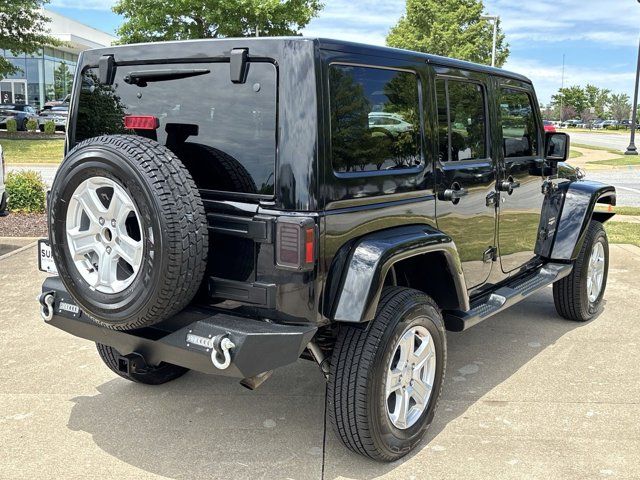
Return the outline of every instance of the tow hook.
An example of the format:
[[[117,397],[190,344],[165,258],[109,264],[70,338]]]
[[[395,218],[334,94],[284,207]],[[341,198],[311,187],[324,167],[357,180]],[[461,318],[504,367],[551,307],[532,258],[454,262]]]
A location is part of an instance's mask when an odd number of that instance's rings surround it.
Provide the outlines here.
[[[231,362],[230,350],[235,348],[235,344],[227,337],[227,334],[217,336],[213,338],[213,347],[211,353],[211,359],[214,366],[221,370],[228,368]]]
[[[40,313],[43,320],[47,322],[51,320],[53,316],[54,312],[54,292],[45,292],[38,296],[38,300],[41,306]]]

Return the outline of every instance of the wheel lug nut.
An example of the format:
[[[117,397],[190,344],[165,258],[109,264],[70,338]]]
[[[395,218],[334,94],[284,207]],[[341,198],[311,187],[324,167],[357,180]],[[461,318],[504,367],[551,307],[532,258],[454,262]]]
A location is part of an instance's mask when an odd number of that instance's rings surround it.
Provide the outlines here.
[[[105,219],[101,217],[100,216],[99,221],[100,225],[104,225],[105,221]]]
[[[110,254],[111,252],[111,247],[108,247],[107,245],[106,250],[107,254]]]
[[[116,225],[116,220],[114,219],[112,219],[111,222],[112,227],[115,227]]]

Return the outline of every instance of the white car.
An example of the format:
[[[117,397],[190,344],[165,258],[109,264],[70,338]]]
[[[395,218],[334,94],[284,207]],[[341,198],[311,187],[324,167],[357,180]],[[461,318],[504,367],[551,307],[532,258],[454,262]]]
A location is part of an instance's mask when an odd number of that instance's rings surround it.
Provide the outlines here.
[[[0,145],[0,216],[4,216],[6,212],[7,206],[7,202],[8,198],[6,192],[5,183],[4,183],[6,172],[6,168],[4,160],[4,156],[3,152],[2,145]]]

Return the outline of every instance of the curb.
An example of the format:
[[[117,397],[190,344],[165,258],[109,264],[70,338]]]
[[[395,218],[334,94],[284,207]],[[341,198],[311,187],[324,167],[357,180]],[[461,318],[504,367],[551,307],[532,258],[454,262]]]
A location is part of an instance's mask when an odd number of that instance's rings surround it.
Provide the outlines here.
[[[5,254],[1,256],[0,257],[0,261],[22,252],[28,249],[35,247],[37,244],[37,240],[34,241],[24,246]],[[13,238],[21,238],[19,237],[10,237]]]

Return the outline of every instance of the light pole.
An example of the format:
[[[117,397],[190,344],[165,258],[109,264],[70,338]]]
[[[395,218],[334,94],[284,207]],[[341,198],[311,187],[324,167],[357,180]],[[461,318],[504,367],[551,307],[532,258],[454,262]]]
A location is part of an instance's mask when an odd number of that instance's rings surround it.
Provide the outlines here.
[[[638,155],[637,149],[635,145],[635,136],[637,117],[638,93],[639,86],[640,80],[640,45],[639,45],[637,66],[635,84],[634,98],[633,102],[632,111],[631,127],[630,136],[630,142],[624,155]],[[640,0],[637,0],[639,4]]]
[[[500,16],[495,15],[487,15],[479,17],[485,20],[489,20],[493,22],[493,31],[492,54],[492,62],[490,66],[495,67],[496,56],[497,36],[497,29]]]
[[[635,136],[637,117],[638,91],[640,80],[640,44],[639,46],[637,67],[635,84],[635,88],[632,112],[630,139],[630,143],[625,152],[625,155],[638,155],[637,149],[635,145]]]

